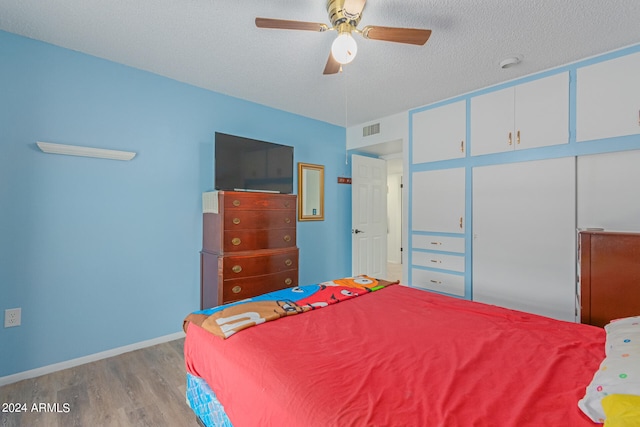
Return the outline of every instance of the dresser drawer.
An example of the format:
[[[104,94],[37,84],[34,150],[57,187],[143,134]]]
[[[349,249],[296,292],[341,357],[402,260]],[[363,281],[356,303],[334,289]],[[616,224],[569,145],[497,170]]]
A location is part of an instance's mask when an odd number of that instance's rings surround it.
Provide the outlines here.
[[[222,262],[222,274],[225,279],[233,279],[276,273],[285,270],[298,269],[298,248],[288,250],[272,251],[262,254],[251,253],[253,255],[239,256],[226,256],[221,258]]]
[[[417,269],[412,269],[412,281],[411,286],[423,289],[431,290],[456,295],[461,296],[465,296],[465,289],[464,276]]]
[[[438,236],[414,235],[412,238],[412,248],[417,249],[424,249],[449,252],[465,253],[465,239],[461,237],[448,237]]]
[[[294,247],[296,246],[296,229],[261,229],[259,230],[245,230],[225,231],[223,238],[223,252],[233,252],[254,250],[271,249]]]
[[[232,210],[225,213],[224,220],[224,230],[254,229],[281,228],[296,228],[296,209],[290,209],[288,210],[274,210],[270,211],[258,210]]]
[[[464,272],[465,268],[465,260],[464,256],[448,255],[432,252],[424,252],[412,251],[412,263],[416,265],[460,272]]]
[[[298,285],[298,271],[295,269],[272,274],[245,278],[223,280],[223,303],[227,303],[252,297],[277,290],[293,287]]]
[[[241,209],[243,210],[260,209],[296,209],[296,195],[253,193],[231,192],[229,193],[220,193],[220,203],[224,208],[225,211]]]

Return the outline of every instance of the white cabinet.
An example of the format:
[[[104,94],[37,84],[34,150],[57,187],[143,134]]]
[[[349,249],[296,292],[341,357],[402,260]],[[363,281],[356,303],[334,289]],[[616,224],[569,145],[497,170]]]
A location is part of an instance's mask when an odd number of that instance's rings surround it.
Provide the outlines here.
[[[464,221],[465,207],[465,167],[448,169],[417,172],[412,173],[412,231],[444,232],[453,233],[464,233],[465,227]]]
[[[577,69],[576,94],[576,135],[577,141],[583,141],[636,134],[640,134],[640,52]]]
[[[416,164],[464,157],[466,148],[466,102],[465,100],[412,114],[412,163]]]
[[[465,240],[463,234],[465,230],[465,189],[466,173],[465,168],[453,168],[449,169],[416,172],[412,173],[412,217],[411,266],[411,286],[465,297]],[[442,233],[453,233],[455,236],[443,236]]]
[[[575,157],[477,167],[473,169],[473,275],[473,300],[570,321],[575,321],[575,200]]]
[[[568,143],[569,139],[569,73],[565,72],[471,98],[470,115],[471,155],[478,155]]]

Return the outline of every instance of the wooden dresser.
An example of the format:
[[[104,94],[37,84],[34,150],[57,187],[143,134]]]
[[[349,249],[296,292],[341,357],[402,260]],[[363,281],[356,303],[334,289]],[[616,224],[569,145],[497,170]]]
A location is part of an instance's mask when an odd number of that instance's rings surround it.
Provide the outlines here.
[[[624,317],[640,315],[640,233],[632,233],[597,231],[580,231],[579,236],[579,273],[581,297],[581,322],[602,327],[614,319]]]
[[[201,253],[201,305],[202,309],[251,297],[268,292],[298,285],[298,249],[296,245],[296,195],[283,194],[220,191],[213,193],[207,193],[207,197],[214,197],[212,208],[206,209],[203,215],[203,249]]]

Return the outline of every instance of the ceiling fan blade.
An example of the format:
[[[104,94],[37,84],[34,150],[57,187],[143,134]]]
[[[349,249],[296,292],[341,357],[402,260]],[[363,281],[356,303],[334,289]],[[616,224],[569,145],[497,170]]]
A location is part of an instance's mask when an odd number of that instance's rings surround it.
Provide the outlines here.
[[[343,9],[351,15],[357,15],[361,13],[365,6],[366,2],[366,0],[345,0],[344,2]]]
[[[256,26],[260,28],[283,29],[312,31],[321,32],[326,31],[330,28],[326,24],[300,21],[266,18],[256,17],[255,22]]]
[[[361,31],[362,37],[369,39],[386,41],[419,45],[425,45],[431,34],[431,30],[422,29],[404,28],[373,26],[366,26]]]
[[[333,56],[330,51],[328,59],[323,73],[324,75],[335,74],[339,72],[341,68],[341,64],[336,61],[333,57]]]

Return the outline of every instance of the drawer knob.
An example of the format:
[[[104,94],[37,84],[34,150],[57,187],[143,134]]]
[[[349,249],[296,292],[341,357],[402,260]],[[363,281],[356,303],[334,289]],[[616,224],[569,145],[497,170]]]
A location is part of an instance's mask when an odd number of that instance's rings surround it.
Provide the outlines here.
[[[285,242],[290,242],[291,240],[291,236],[289,235],[285,235],[283,238]]]
[[[291,266],[293,262],[292,261],[291,259],[286,259],[285,261],[285,265],[287,266]]]
[[[286,278],[284,282],[287,285],[291,285],[292,283],[292,279],[290,278]]]
[[[236,207],[240,206],[241,203],[240,200],[235,199],[236,200],[233,200],[232,204],[234,204],[232,205]]]
[[[291,221],[291,219],[287,217],[284,219],[285,224],[286,222],[288,225]]]
[[[236,218],[233,218],[232,222],[234,222],[232,223],[236,225],[240,224],[241,221],[240,218],[235,217]]]
[[[241,286],[240,286],[237,285],[232,288],[232,292],[236,294],[240,293],[242,290]]]
[[[289,208],[290,204],[289,201],[285,201],[284,204],[285,207],[288,208]]]
[[[242,267],[239,265],[235,265],[232,267],[232,271],[235,273],[240,273],[242,271]]]
[[[232,239],[232,244],[236,246],[240,245],[241,241],[241,239],[236,237]]]

